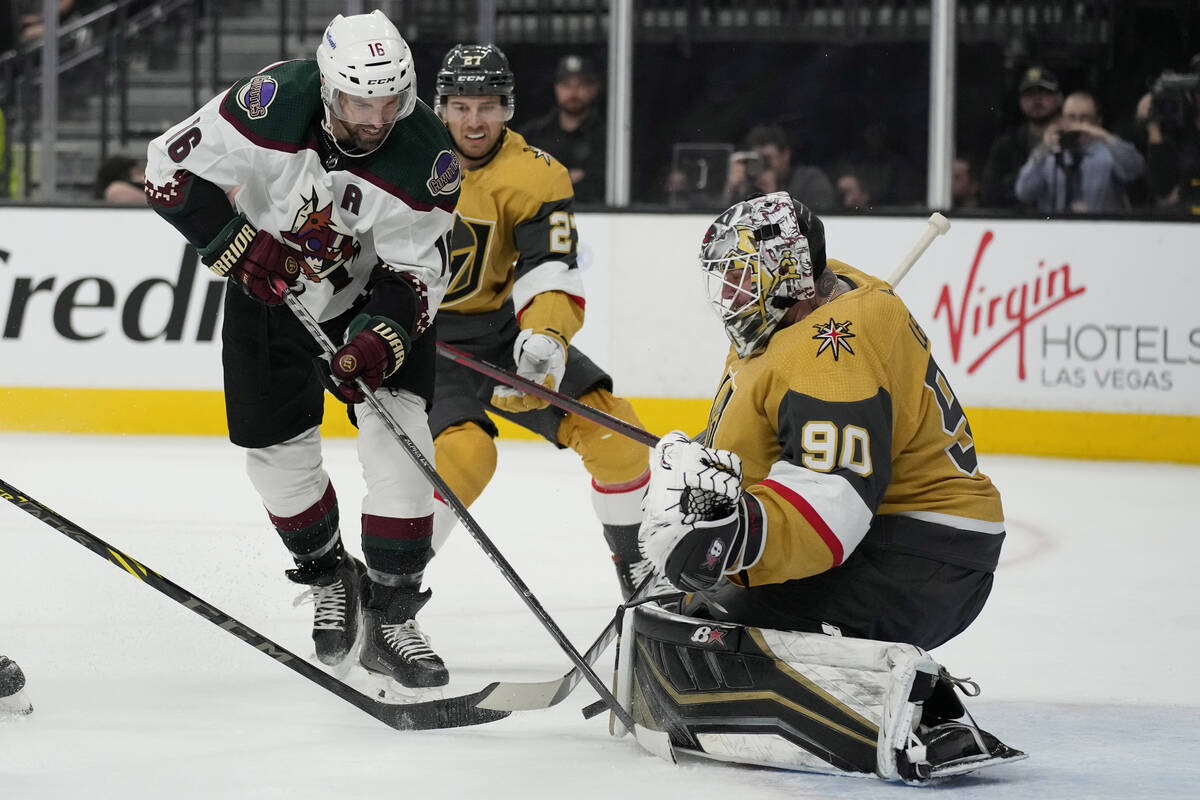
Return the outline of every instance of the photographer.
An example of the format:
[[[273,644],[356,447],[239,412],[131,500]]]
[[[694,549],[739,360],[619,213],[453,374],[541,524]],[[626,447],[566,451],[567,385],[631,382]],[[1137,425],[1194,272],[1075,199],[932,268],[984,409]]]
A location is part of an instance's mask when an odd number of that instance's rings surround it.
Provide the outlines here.
[[[747,136],[748,149],[731,154],[729,175],[725,193],[726,203],[732,203],[759,192],[766,194],[786,190],[814,210],[829,210],[836,207],[834,189],[827,176],[819,167],[792,163],[792,151],[783,128],[778,125],[760,125],[753,128]]]
[[[1070,94],[1064,101],[1062,117],[1048,125],[1041,141],[1033,150],[1018,174],[1015,190],[1018,199],[1045,212],[1068,213],[1120,213],[1130,209],[1126,187],[1141,177],[1145,170],[1145,161],[1134,145],[1103,128],[1096,101],[1090,93],[1081,91]]]
[[[1148,184],[1158,207],[1200,216],[1200,53],[1192,58],[1187,74],[1164,73],[1138,105],[1137,116],[1145,124],[1147,173]]]

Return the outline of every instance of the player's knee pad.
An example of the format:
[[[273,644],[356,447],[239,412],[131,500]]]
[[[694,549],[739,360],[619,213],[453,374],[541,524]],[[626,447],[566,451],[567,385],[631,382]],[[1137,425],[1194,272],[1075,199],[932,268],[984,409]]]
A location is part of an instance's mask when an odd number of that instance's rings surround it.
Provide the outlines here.
[[[922,719],[923,706],[949,677],[927,652],[913,645],[757,628],[676,615],[649,604],[627,609],[618,653],[617,698],[640,725],[667,732],[674,747],[721,760],[809,771],[875,776],[915,783],[1024,757],[971,723]]]
[[[568,414],[561,423],[558,432],[559,442],[579,454],[588,472],[599,485],[622,485],[638,479],[648,470],[649,450],[645,445],[578,415]],[[627,400],[614,396],[608,390],[600,388],[582,395],[579,401],[598,410],[636,426],[641,425],[632,406]]]
[[[246,449],[246,472],[270,515],[280,517],[293,517],[307,510],[320,501],[330,486],[329,478],[323,467],[319,427],[313,427],[301,434],[282,443],[262,448]]]
[[[357,406],[358,426],[357,449],[366,487],[362,508],[363,514],[397,518],[419,518],[433,514],[433,489],[430,480],[375,412],[366,403]],[[376,392],[381,403],[432,466],[434,449],[423,399],[410,392],[400,390]]]
[[[493,477],[497,463],[497,450],[492,437],[476,423],[468,421],[447,428],[435,439],[435,447],[438,472],[449,487],[465,506],[469,506],[476,500]]]

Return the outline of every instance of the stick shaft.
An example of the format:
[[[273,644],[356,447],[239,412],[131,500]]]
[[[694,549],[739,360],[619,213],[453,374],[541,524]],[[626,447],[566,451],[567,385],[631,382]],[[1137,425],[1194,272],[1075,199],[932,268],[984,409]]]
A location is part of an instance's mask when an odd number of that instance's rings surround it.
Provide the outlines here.
[[[930,216],[926,228],[919,239],[906,254],[887,279],[888,283],[894,287],[901,281],[937,237],[944,234],[949,228],[949,222],[941,213],[936,212]]]
[[[608,688],[551,617],[529,588],[470,514],[465,506],[440,476],[431,462],[407,434],[362,378],[357,378],[355,382],[366,402],[455,514],[472,537],[546,629],[618,718],[632,730],[634,725],[632,717],[619,704]],[[336,349],[310,312],[301,302],[294,292],[289,290],[283,293],[283,300],[328,356],[333,356]]]
[[[521,390],[528,394],[538,397],[563,410],[575,414],[651,447],[657,445],[658,437],[632,424],[587,405],[576,399],[555,391],[475,357],[457,348],[438,342],[437,351],[441,356],[507,385]]]

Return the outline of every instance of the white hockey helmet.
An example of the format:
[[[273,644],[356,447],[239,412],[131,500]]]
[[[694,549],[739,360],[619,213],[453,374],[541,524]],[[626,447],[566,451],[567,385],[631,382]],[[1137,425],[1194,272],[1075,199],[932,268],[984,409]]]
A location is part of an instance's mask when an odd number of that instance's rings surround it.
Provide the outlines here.
[[[798,301],[816,297],[815,280],[826,267],[823,224],[809,209],[785,192],[776,192],[734,204],[713,222],[704,236],[700,256],[708,301],[721,320],[738,357],[745,357],[764,346],[788,310]]]
[[[370,120],[382,124],[391,124],[409,115],[414,109],[417,98],[416,76],[410,49],[398,30],[382,11],[377,9],[369,14],[346,16],[339,14],[328,25],[316,50],[316,57],[322,81],[321,94],[328,113],[347,123],[365,124],[351,109],[352,104],[344,103],[340,95],[362,99],[386,109],[386,118]]]

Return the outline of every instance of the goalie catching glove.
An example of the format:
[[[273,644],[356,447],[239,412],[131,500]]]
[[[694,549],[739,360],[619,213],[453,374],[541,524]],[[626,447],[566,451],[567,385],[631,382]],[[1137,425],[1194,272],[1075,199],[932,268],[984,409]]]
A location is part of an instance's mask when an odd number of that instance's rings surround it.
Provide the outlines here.
[[[555,391],[561,384],[566,364],[566,349],[560,338],[531,330],[522,330],[514,343],[514,359],[518,376]],[[491,402],[496,408],[512,413],[517,413],[544,408],[550,405],[547,401],[508,386],[497,386],[494,390]]]
[[[366,398],[356,382],[360,377],[372,393],[402,365],[410,345],[409,337],[403,328],[385,316],[360,314],[347,326],[348,341],[331,356],[328,362],[318,358],[319,373],[328,390],[338,399],[351,404],[363,402]]]
[[[243,214],[234,217],[208,246],[198,251],[202,261],[217,275],[230,278],[249,296],[266,305],[275,306],[283,302],[280,290],[281,283],[289,287],[295,284],[301,274],[298,256],[282,244],[267,231],[257,229]]]
[[[639,532],[639,544],[642,552],[673,585],[685,591],[708,591],[719,585],[725,575],[741,570],[749,533],[760,544],[762,511],[756,499],[741,492],[742,469],[740,457],[729,451],[706,447],[690,439],[682,431],[672,431],[659,441],[651,458],[651,475],[648,490],[643,502],[643,519]]]

